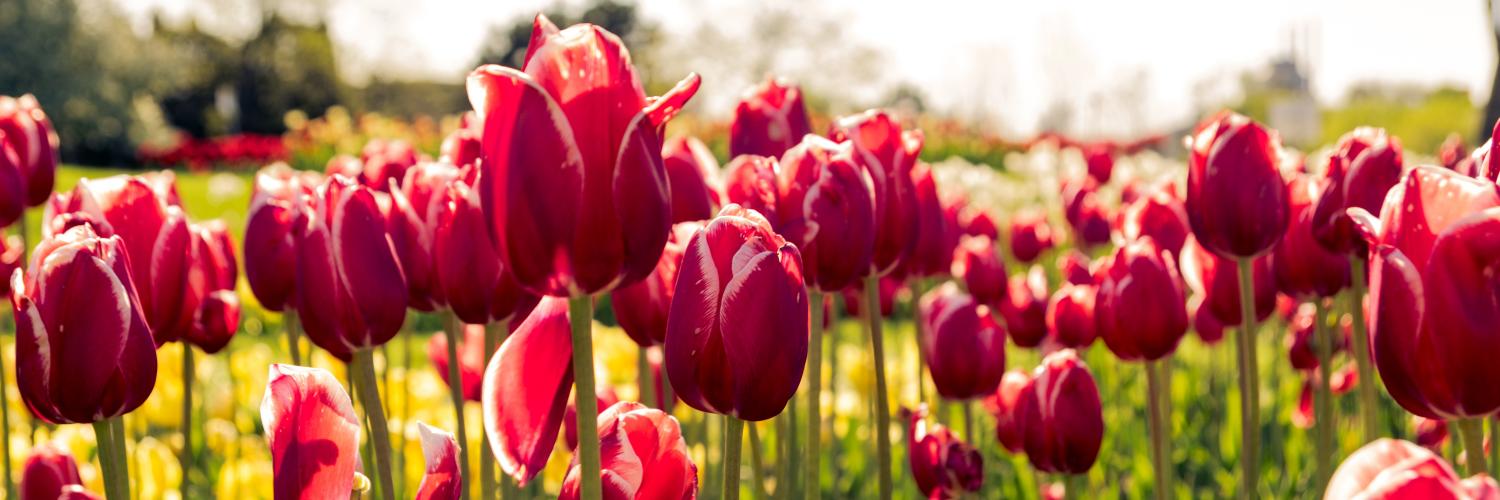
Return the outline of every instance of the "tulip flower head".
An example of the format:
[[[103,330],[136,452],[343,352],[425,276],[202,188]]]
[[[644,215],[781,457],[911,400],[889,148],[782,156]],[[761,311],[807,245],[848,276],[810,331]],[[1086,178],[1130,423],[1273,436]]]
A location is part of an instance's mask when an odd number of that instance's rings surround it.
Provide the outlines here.
[[[776,158],[751,155],[742,155],[734,158],[725,168],[725,198],[728,203],[736,204],[743,208],[756,211],[772,222],[773,228],[779,229],[777,222],[783,218],[777,211],[779,207],[781,168]]]
[[[504,321],[518,321],[536,304],[537,297],[523,288],[489,243],[486,234],[486,221],[478,191],[473,188],[478,181],[479,168],[466,166],[445,188],[446,192],[439,205],[432,248],[435,259],[435,279],[450,310],[463,322],[471,324],[485,324]]]
[[[632,402],[619,402],[602,411],[598,418],[598,432],[602,459],[600,472],[604,498],[635,499],[695,499],[698,492],[697,471],[676,419],[667,413]],[[579,498],[581,468],[575,458],[564,479],[559,498],[565,500],[575,500]]]
[[[966,400],[993,394],[1005,371],[1005,330],[994,318],[990,308],[960,290],[952,283],[947,283],[922,297],[918,313],[923,325],[924,356],[935,386],[942,397],[955,400]]]
[[[1011,255],[1023,263],[1029,263],[1034,261],[1044,252],[1051,249],[1055,244],[1050,225],[1047,221],[1045,215],[1039,212],[1030,211],[1016,214],[1011,218],[1009,235]]]
[[[918,488],[926,497],[935,499],[958,498],[965,494],[979,491],[984,479],[982,458],[978,450],[963,441],[944,425],[928,422],[926,406],[922,405],[915,411],[902,410],[909,415],[908,435],[909,459],[912,474]]]
[[[903,274],[916,277],[942,276],[950,272],[953,247],[949,245],[945,238],[945,233],[950,230],[945,226],[944,211],[932,171],[932,167],[924,162],[918,162],[911,172],[915,189],[917,210],[917,227],[916,244],[910,257],[903,264]]]
[[[1033,265],[1028,273],[1023,275],[1019,274],[1010,278],[1006,300],[1001,303],[999,309],[1011,338],[1016,345],[1022,347],[1035,347],[1041,344],[1048,332],[1047,315],[1049,300],[1046,275],[1040,265]]]
[[[386,211],[391,239],[406,279],[409,297],[409,307],[429,313],[445,303],[445,289],[439,285],[436,264],[435,242],[441,215],[449,202],[447,195],[449,187],[460,175],[457,168],[444,163],[423,162],[406,169],[402,179],[389,179],[390,206]]]
[[[1125,205],[1121,212],[1120,231],[1126,241],[1133,241],[1150,236],[1161,249],[1169,251],[1174,255],[1180,255],[1185,242],[1190,232],[1183,202],[1177,197],[1175,185],[1165,184]]]
[[[1121,247],[1105,264],[1095,302],[1095,316],[1097,332],[1109,349],[1123,360],[1137,360],[1154,361],[1171,355],[1189,327],[1185,295],[1170,252],[1161,248],[1148,236]]]
[[[484,348],[485,324],[465,324],[463,330],[463,335],[457,350],[459,365],[461,392],[466,401],[480,402],[482,393],[481,389],[485,366],[490,355]],[[447,350],[448,335],[431,335],[426,347],[428,356],[437,375],[445,384],[449,383],[448,372],[450,360]]]
[[[1030,386],[1023,391],[1017,409],[1024,424],[1024,448],[1032,465],[1042,472],[1069,474],[1084,474],[1092,467],[1097,457],[1103,437],[1104,427],[1099,392],[1092,376],[1087,367],[1072,349],[1063,349],[1048,355],[1036,369]]]
[[[1352,454],[1335,470],[1323,497],[1328,500],[1353,498],[1392,499],[1420,498],[1429,499],[1474,500],[1495,498],[1500,492],[1494,479],[1482,474],[1462,480],[1449,464],[1435,453],[1407,441],[1381,438],[1364,446]]]
[[[569,451],[576,451],[578,444],[576,397],[569,397],[563,420],[564,443]],[[607,409],[619,402],[620,398],[614,388],[606,385],[596,389],[596,408],[603,408]]]
[[[1284,237],[1276,243],[1270,255],[1271,265],[1278,289],[1284,294],[1295,297],[1330,297],[1350,284],[1350,265],[1346,253],[1336,253],[1328,250],[1315,239],[1314,228],[1316,194],[1320,189],[1319,180],[1304,174],[1293,174],[1289,180],[1291,222]]]
[[[293,231],[299,206],[303,206],[302,197],[312,197],[321,180],[316,173],[295,171],[283,163],[276,163],[263,168],[257,172],[246,225],[243,251],[246,278],[253,294],[262,307],[274,311],[280,311],[291,301],[296,289],[296,254]]]
[[[54,499],[59,497],[67,485],[82,485],[76,460],[68,450],[52,443],[43,442],[36,445],[26,460],[18,486],[21,499]]]
[[[997,390],[992,398],[993,412],[996,422],[996,436],[1003,447],[1012,453],[1024,452],[1024,445],[1026,429],[1022,414],[1018,410],[1021,399],[1027,392],[1032,382],[1031,376],[1022,370],[1012,370],[1005,373]]]
[[[1233,258],[1255,257],[1268,251],[1285,232],[1289,219],[1288,191],[1279,171],[1279,141],[1274,132],[1241,115],[1223,112],[1203,122],[1187,140],[1189,155],[1185,207],[1192,232],[1204,247],[1217,254]]]
[[[1007,299],[1008,283],[1004,264],[993,241],[987,236],[963,236],[953,255],[952,274],[954,278],[963,282],[969,293],[980,303],[996,308]]]
[[[1359,207],[1371,213],[1377,213],[1389,190],[1399,182],[1404,171],[1402,146],[1398,139],[1387,135],[1384,130],[1363,127],[1353,131],[1341,138],[1329,158],[1327,167],[1314,199],[1309,220],[1302,223],[1311,225],[1311,231],[1317,242],[1330,252],[1341,254],[1355,253],[1362,259],[1366,252],[1365,243],[1357,232],[1353,220],[1345,213],[1348,208]],[[1299,193],[1293,192],[1294,203]]]
[[[459,444],[453,434],[430,426],[418,421],[420,440],[426,464],[425,472],[414,497],[415,500],[455,500],[461,498],[463,487],[462,468],[458,465]]]
[[[832,126],[831,139],[838,142],[848,141],[853,145],[855,162],[868,173],[872,181],[874,197],[875,242],[872,257],[872,270],[880,276],[889,273],[911,253],[916,241],[918,219],[915,189],[910,172],[925,141],[920,131],[903,129],[893,114],[883,110],[870,110],[863,113],[838,119]]]
[[[730,156],[737,157],[747,154],[774,157],[779,157],[802,140],[805,135],[811,133],[810,121],[800,88],[784,79],[768,76],[765,81],[746,91],[737,105],[730,131]]]
[[[1236,264],[1233,260],[1215,254],[1199,244],[1196,237],[1190,237],[1185,244],[1179,263],[1183,279],[1201,303],[1200,310],[1204,309],[1223,325],[1237,325],[1242,323],[1238,275]],[[1253,296],[1257,322],[1266,319],[1276,310],[1276,290],[1269,257],[1262,256],[1254,259],[1252,267]]]
[[[200,296],[199,308],[189,329],[182,338],[210,354],[218,352],[228,344],[238,330],[241,309],[236,290],[238,274],[234,247],[224,221],[216,219],[201,226],[195,225],[191,227],[193,248],[192,253],[196,258],[193,264],[199,281],[193,281],[190,292]]]
[[[353,489],[357,465],[360,424],[348,395],[333,375],[325,370],[287,365],[273,364],[270,368],[264,398],[261,405],[261,422],[272,456],[275,497],[280,498],[316,499],[349,497]]]
[[[671,197],[672,224],[685,222],[706,220],[712,217],[724,202],[718,179],[719,163],[709,149],[698,138],[679,136],[667,140],[662,155]]]
[[[853,159],[854,150],[850,144],[836,144],[818,136],[808,135],[781,158],[774,215],[780,220],[772,225],[803,253],[808,284],[826,293],[833,293],[858,284],[869,272],[876,235],[873,182],[869,174]]]
[[[26,206],[36,206],[45,203],[51,195],[54,188],[55,172],[59,162],[59,139],[50,120],[34,96],[28,94],[20,97],[0,96],[0,156],[4,156],[4,144],[8,144],[13,152],[20,179],[24,181],[24,196],[15,200],[24,200]]]
[[[1098,286],[1094,284],[1082,284],[1064,283],[1054,292],[1047,309],[1047,327],[1053,341],[1064,347],[1073,348],[1087,347],[1093,343],[1097,335],[1095,309]]]

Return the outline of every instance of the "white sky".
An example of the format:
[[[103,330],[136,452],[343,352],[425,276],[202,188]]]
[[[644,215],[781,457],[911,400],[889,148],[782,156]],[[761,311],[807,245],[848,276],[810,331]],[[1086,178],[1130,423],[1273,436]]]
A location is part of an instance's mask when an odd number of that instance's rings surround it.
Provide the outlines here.
[[[1263,67],[1268,59],[1289,49],[1293,33],[1310,33],[1305,53],[1313,63],[1314,93],[1325,102],[1337,102],[1353,84],[1373,80],[1393,83],[1452,84],[1468,89],[1477,103],[1486,100],[1495,66],[1495,47],[1482,0],[1263,0],[1259,1],[1149,0],[960,1],[953,0],[822,0],[815,13],[843,20],[846,39],[879,50],[884,83],[906,80],[925,90],[931,107],[963,117],[997,121],[1011,134],[1031,133],[1051,103],[1067,100],[1079,111],[1075,132],[1113,134],[1175,126],[1191,118],[1199,106],[1213,106],[1228,100],[1241,70]],[[332,34],[352,75],[377,71],[394,76],[462,79],[489,28],[535,12],[552,2],[545,0],[323,0],[330,6]],[[659,23],[667,36],[685,37],[705,23],[732,32],[760,3],[730,0],[639,0],[642,15]],[[141,24],[157,8],[174,20],[195,14],[208,29],[235,30],[235,19],[257,18],[249,0],[115,0]],[[714,74],[703,74],[707,102],[725,102],[743,89],[714,86]],[[1120,97],[1135,81],[1140,97]],[[730,107],[722,106],[697,111],[727,115]],[[1119,119],[1131,107],[1140,120]]]

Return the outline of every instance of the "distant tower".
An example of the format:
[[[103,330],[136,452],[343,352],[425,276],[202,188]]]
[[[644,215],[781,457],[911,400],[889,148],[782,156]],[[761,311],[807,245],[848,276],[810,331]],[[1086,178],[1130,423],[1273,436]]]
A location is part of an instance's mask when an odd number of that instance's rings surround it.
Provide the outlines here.
[[[1310,64],[1307,55],[1312,52],[1312,36],[1304,33],[1300,45],[1296,28],[1291,28],[1288,33],[1289,44],[1285,52],[1275,57],[1270,64],[1270,72],[1265,83],[1274,95],[1268,110],[1269,124],[1280,133],[1283,142],[1292,145],[1309,146],[1317,143],[1321,134],[1321,117],[1318,103],[1311,91]],[[1302,26],[1305,31],[1310,32],[1310,26]]]

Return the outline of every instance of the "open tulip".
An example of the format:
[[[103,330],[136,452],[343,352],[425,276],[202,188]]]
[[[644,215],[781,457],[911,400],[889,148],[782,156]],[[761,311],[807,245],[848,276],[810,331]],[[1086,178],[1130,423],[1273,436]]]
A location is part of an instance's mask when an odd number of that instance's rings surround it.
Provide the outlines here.
[[[779,200],[780,167],[776,158],[751,155],[742,155],[734,158],[725,168],[725,201],[762,214],[776,226],[782,218],[776,211],[781,204]]]
[[[924,355],[937,391],[944,399],[965,400],[993,394],[1005,370],[1005,330],[994,318],[989,307],[961,291],[951,282],[928,293],[921,302],[918,313],[923,324]]]
[[[321,181],[315,173],[295,171],[282,162],[262,168],[256,175],[245,231],[244,250],[246,279],[255,297],[262,307],[277,312],[289,303],[296,289],[296,254],[293,233],[299,205],[303,196],[312,196],[316,187]]]
[[[1029,263],[1037,259],[1041,254],[1055,246],[1051,227],[1043,213],[1032,211],[1017,213],[1011,218],[1009,235],[1010,241],[1010,248],[1012,256],[1024,263]]]
[[[873,187],[869,175],[853,161],[851,147],[839,145],[817,136],[809,135],[785,154],[780,165],[780,183],[774,215],[780,219],[780,233],[801,250],[804,259],[807,283],[821,292],[832,293],[857,285],[869,271],[875,234]]]
[[[698,138],[679,136],[667,140],[662,154],[671,197],[672,223],[707,220],[713,216],[723,202],[718,182],[719,163],[711,151]]]
[[[962,440],[944,425],[928,422],[926,408],[924,404],[915,411],[910,412],[908,430],[909,461],[913,478],[920,492],[928,498],[939,499],[960,497],[967,493],[978,492],[983,483],[984,475],[982,457],[978,450]]]
[[[992,307],[997,307],[1007,299],[1008,285],[1004,264],[993,241],[985,236],[964,236],[955,250],[953,258],[952,275],[963,282],[968,291],[979,303]]]
[[[270,366],[264,398],[260,408],[262,425],[271,454],[276,498],[309,499],[348,498],[353,490],[358,458],[360,424],[350,398],[336,378],[326,370],[278,364]]]
[[[1011,276],[1006,300],[1002,302],[999,308],[1010,337],[1018,347],[1035,347],[1041,344],[1048,332],[1047,315],[1049,300],[1046,275],[1039,265],[1033,265],[1027,274]]]
[[[1345,213],[1348,208],[1359,207],[1371,213],[1377,213],[1389,190],[1399,182],[1404,169],[1402,148],[1399,140],[1380,129],[1362,127],[1354,130],[1340,139],[1331,155],[1318,192],[1314,197],[1310,219],[1311,231],[1318,243],[1331,252],[1341,254],[1356,253],[1358,258],[1364,258],[1366,250],[1351,218]]]
[[[459,444],[453,434],[430,426],[418,421],[420,440],[426,466],[424,474],[413,500],[456,500],[462,497],[464,482],[458,462]]]
[[[611,293],[611,303],[620,327],[642,348],[659,345],[665,342],[670,307],[672,303],[676,282],[687,245],[692,235],[704,225],[695,221],[674,225],[673,230],[655,270],[644,280],[618,289]]]
[[[800,142],[812,130],[800,88],[784,79],[768,76],[765,81],[746,91],[737,105],[730,131],[730,156],[735,157],[747,154],[774,157],[779,157],[789,149]]]
[[[1018,453],[1024,451],[1025,424],[1018,409],[1020,401],[1032,382],[1031,376],[1022,370],[1012,370],[1005,373],[993,398],[993,412],[996,422],[996,437],[1004,448],[1012,453]]]
[[[481,388],[486,363],[490,353],[485,352],[484,345],[485,326],[481,324],[466,324],[463,330],[463,336],[457,348],[460,375],[461,392],[467,401],[480,402],[482,393]],[[448,378],[450,358],[448,356],[448,337],[444,335],[433,335],[429,340],[426,347],[428,356],[438,376],[446,383],[450,382]]]
[[[697,467],[693,462],[677,420],[667,413],[632,402],[618,402],[599,414],[597,431],[604,459],[600,473],[606,499],[695,499],[698,493]],[[565,500],[581,499],[579,481],[582,471],[575,458],[564,479],[559,498]]]
[[[486,221],[478,191],[473,188],[478,179],[479,170],[471,166],[463,169],[459,176],[444,187],[446,192],[437,208],[436,229],[432,246],[435,263],[435,278],[453,314],[464,323],[482,325],[523,316],[536,302],[536,297],[522,288],[488,242],[486,235]]]
[[[922,134],[914,130],[903,130],[893,113],[882,110],[871,110],[836,120],[832,127],[831,138],[839,142],[850,141],[854,149],[854,159],[872,178],[876,232],[872,266],[876,273],[882,275],[889,272],[911,253],[917,232],[917,212],[915,188],[910,171],[914,166],[924,141]]]
[[[514,478],[523,486],[542,470],[556,442],[573,382],[571,328],[567,299],[546,296],[503,343],[486,368],[482,387],[483,419],[489,443],[503,471]]]
[[[1032,383],[1022,394],[1017,409],[1024,424],[1024,448],[1032,465],[1042,472],[1068,474],[1084,474],[1092,467],[1098,455],[1103,437],[1104,427],[1099,393],[1093,377],[1087,367],[1072,349],[1063,349],[1048,355],[1034,371]]]
[[[409,297],[409,306],[420,311],[431,312],[445,303],[445,289],[439,283],[435,248],[440,215],[447,207],[449,186],[459,175],[459,170],[449,164],[424,162],[405,170],[403,179],[389,179],[390,206],[386,211],[391,240],[406,279]],[[476,232],[482,236],[483,219],[481,214]],[[474,238],[480,243],[486,243],[485,238]],[[478,203],[474,203],[474,211],[479,211]]]
[[[1054,293],[1048,306],[1046,323],[1052,340],[1064,347],[1073,348],[1087,347],[1093,343],[1097,335],[1095,309],[1098,286],[1093,284],[1082,284],[1064,283]]]
[[[0,143],[8,143],[13,148],[25,187],[23,200],[26,206],[36,206],[45,203],[51,195],[54,187],[56,169],[59,163],[59,139],[50,121],[34,96],[28,94],[20,97],[0,96],[0,134],[3,138]]]
[[[482,180],[479,190],[496,249],[522,285],[536,293],[557,296],[579,296],[601,293],[646,277],[656,265],[671,224],[671,209],[666,175],[662,160],[662,129],[697,90],[700,78],[692,74],[663,96],[647,99],[621,39],[597,26],[579,23],[562,31],[540,14],[536,19],[521,70],[493,65],[478,67],[468,78],[469,99],[484,125]],[[578,77],[578,68],[595,68]]]
[[[1174,255],[1181,255],[1184,244],[1190,231],[1183,202],[1178,198],[1174,184],[1165,184],[1125,205],[1122,210],[1119,230],[1127,242],[1150,236],[1161,249],[1169,251]]]
[[[56,499],[61,495],[65,486],[82,484],[76,460],[66,449],[50,443],[43,442],[38,444],[26,460],[19,483],[19,496],[22,500],[43,499],[49,500]]]
[[[1288,191],[1279,171],[1279,141],[1273,132],[1244,116],[1231,113],[1220,113],[1201,124],[1188,140],[1189,156],[1185,206],[1191,230],[1202,245],[1213,252],[1231,258],[1250,258],[1266,252],[1283,236],[1289,221]]]
[[[809,319],[808,299],[802,275],[802,260],[796,246],[786,242],[759,213],[731,204],[704,228],[697,231],[687,245],[683,262],[692,264],[680,268],[668,321],[665,349],[668,376],[679,397],[690,406],[701,411],[724,414],[748,421],[766,420],[780,413],[800,384],[807,355]]]
[[[1492,478],[1483,473],[1462,480],[1449,464],[1436,454],[1410,442],[1386,438],[1381,438],[1364,446],[1349,456],[1336,470],[1323,497],[1328,500],[1353,498],[1370,499],[1392,499],[1479,500],[1500,497],[1500,489]]]
[[[1278,290],[1287,295],[1302,298],[1324,298],[1331,297],[1350,284],[1350,266],[1347,254],[1329,251],[1315,239],[1315,197],[1319,191],[1328,192],[1321,188],[1320,180],[1304,174],[1293,174],[1289,181],[1291,221],[1285,235],[1275,246],[1269,258]]]
[[[1156,361],[1172,353],[1187,330],[1189,324],[1181,282],[1169,252],[1159,247],[1153,239],[1147,237],[1122,246],[1104,266],[1095,302],[1094,316],[1098,335],[1115,355],[1124,360]]]

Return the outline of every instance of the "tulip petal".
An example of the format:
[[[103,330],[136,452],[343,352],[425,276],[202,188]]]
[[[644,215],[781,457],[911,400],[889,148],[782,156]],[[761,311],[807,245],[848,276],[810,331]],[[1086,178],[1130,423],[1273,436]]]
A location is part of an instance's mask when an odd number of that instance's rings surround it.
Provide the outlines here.
[[[335,268],[341,285],[353,299],[353,306],[357,308],[366,331],[350,332],[359,347],[381,345],[393,338],[404,322],[407,302],[407,286],[401,267],[396,258],[380,207],[371,191],[361,187],[344,191],[332,228],[332,247],[337,259]]]
[[[358,457],[358,445],[360,426],[349,397],[331,373],[321,369],[276,364],[271,366],[264,398],[261,407],[261,420],[272,455],[276,498],[346,498],[351,494]]]
[[[543,469],[555,444],[570,391],[573,387],[572,348],[567,299],[549,296],[543,299],[532,313],[502,345],[490,362],[485,373],[483,391],[484,422],[490,445],[503,471],[524,485]]]
[[[463,490],[462,470],[457,461],[459,445],[453,434],[430,426],[418,421],[420,440],[426,464],[425,473],[414,497],[415,500],[456,500],[460,498]]]
[[[685,105],[697,92],[701,84],[701,77],[696,73],[691,73],[663,95],[650,99],[650,103],[642,110],[648,118],[658,134],[660,134],[667,122],[677,115]]]
[[[724,289],[720,311],[720,325],[727,363],[733,376],[735,404],[731,414],[745,421],[762,421],[778,415],[796,391],[802,378],[808,347],[809,308],[805,288],[801,283],[801,260],[794,246],[782,248],[779,260],[776,252],[767,251],[753,256],[742,266],[736,265],[736,273]]]
[[[1433,377],[1417,381],[1437,410],[1450,418],[1471,418],[1490,414],[1500,407],[1500,386],[1493,384],[1477,384],[1473,381],[1500,379],[1500,367],[1489,354],[1500,348],[1500,336],[1495,335],[1495,325],[1500,324],[1500,284],[1495,281],[1496,262],[1500,262],[1500,208],[1492,208],[1469,215],[1456,222],[1438,236],[1421,281],[1426,306],[1421,317],[1423,324],[1421,336],[1417,338],[1419,368]]]
[[[1417,383],[1416,339],[1426,308],[1422,278],[1416,267],[1401,251],[1389,246],[1372,248],[1374,258],[1371,263],[1370,282],[1370,351],[1388,392],[1402,407],[1415,414],[1430,418],[1440,418],[1429,406]]]
[[[646,114],[639,114],[632,120],[623,137],[612,179],[613,207],[600,207],[612,211],[619,224],[612,224],[609,231],[582,226],[573,254],[580,284],[587,290],[601,290],[591,286],[589,269],[596,261],[606,263],[622,258],[625,273],[621,283],[629,284],[640,281],[655,268],[671,226],[670,196],[665,169],[660,154],[662,143],[655,131],[647,127]],[[618,266],[599,269],[600,278],[614,279]],[[616,255],[616,251],[594,252],[618,247],[613,242],[623,240],[623,255]],[[585,198],[585,214],[594,205]],[[613,232],[618,232],[614,239],[602,239]]]

